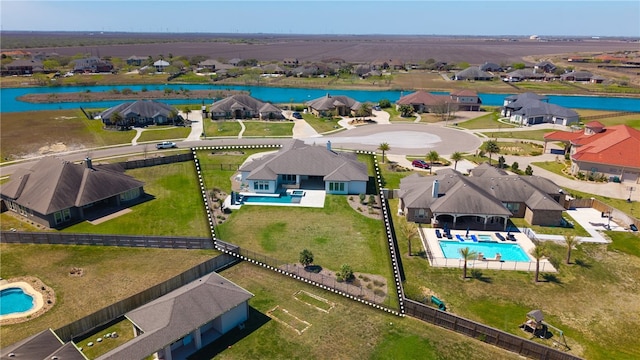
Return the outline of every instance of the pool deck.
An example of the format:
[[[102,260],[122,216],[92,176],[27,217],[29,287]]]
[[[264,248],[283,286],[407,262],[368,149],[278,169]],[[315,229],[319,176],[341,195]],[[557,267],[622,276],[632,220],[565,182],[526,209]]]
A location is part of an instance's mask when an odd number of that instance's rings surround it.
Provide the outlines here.
[[[326,191],[322,190],[317,190],[295,189],[297,190],[304,191],[304,196],[301,196],[299,203],[280,203],[258,202],[245,203],[241,205],[231,205],[231,198],[229,195],[224,202],[224,207],[234,210],[238,209],[244,205],[278,206],[296,207],[300,207],[323,208],[325,203]],[[272,197],[276,197],[279,195],[277,194],[248,193],[244,192],[243,191],[242,196],[247,194],[252,195]],[[291,193],[291,190],[287,191]]]
[[[499,241],[495,236],[495,231],[471,231],[469,235],[487,235],[491,236],[493,240],[499,243],[518,244],[532,261],[528,262],[504,261],[495,260],[494,254],[485,254],[485,260],[472,260],[466,262],[469,269],[512,270],[523,271],[535,271],[536,262],[529,253],[535,246],[531,240],[524,234],[519,232],[511,232],[515,237],[517,241]],[[423,248],[430,256],[427,257],[432,267],[449,267],[462,268],[465,262],[461,259],[449,259],[445,257],[439,244],[439,240],[436,235],[435,228],[420,228],[419,232]],[[540,260],[540,272],[548,272],[555,273],[557,271],[547,259]],[[456,235],[460,235],[464,238],[466,234],[466,230],[451,230],[451,234],[454,238],[449,241],[456,241]],[[506,239],[506,231],[501,233]],[[441,233],[443,229],[438,229]],[[449,240],[444,237],[443,240]],[[469,240],[472,245],[474,243]]]
[[[25,293],[33,297],[34,301],[34,307],[28,311],[3,315],[0,316],[0,321],[3,320],[20,318],[29,316],[40,310],[44,306],[43,296],[40,292],[35,290],[31,285],[26,282],[22,281],[16,282],[6,282],[0,285],[0,290],[4,290],[10,288],[18,288],[22,289]]]

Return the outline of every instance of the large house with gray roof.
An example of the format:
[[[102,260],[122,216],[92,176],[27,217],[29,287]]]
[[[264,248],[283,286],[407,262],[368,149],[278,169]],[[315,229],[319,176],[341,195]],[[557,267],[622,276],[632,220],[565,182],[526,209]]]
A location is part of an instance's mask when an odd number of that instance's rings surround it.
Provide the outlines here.
[[[481,70],[479,66],[472,66],[458,72],[453,76],[453,80],[473,80],[477,81],[482,80],[492,80],[493,76],[489,73]]]
[[[241,181],[250,191],[258,193],[275,193],[280,192],[284,189],[322,189],[331,194],[357,194],[366,193],[367,185],[369,178],[367,165],[357,160],[355,154],[332,151],[330,142],[325,146],[306,145],[302,140],[293,140],[282,147],[279,151],[245,163],[240,167]]]
[[[355,116],[362,106],[362,103],[349,97],[342,95],[335,96],[327,93],[325,96],[306,102],[307,107],[309,112],[319,117],[330,116]]]
[[[133,325],[134,338],[122,345],[97,358],[101,360],[122,359],[142,359],[152,356],[157,359],[172,359],[174,353],[179,353],[183,357],[193,353],[236,327],[240,326],[248,320],[249,314],[248,302],[254,295],[214,272],[198,279],[125,314],[125,316]]]
[[[212,119],[245,119],[258,118],[264,120],[283,119],[282,111],[274,105],[257,99],[245,94],[237,94],[213,103],[209,108],[209,112]]]
[[[126,102],[106,110],[100,113],[100,117],[105,126],[114,126],[123,127],[157,125],[164,125],[184,122],[182,118],[175,107],[153,100],[138,100],[134,102]],[[119,114],[121,119],[119,120],[113,115]]]
[[[543,123],[549,123],[567,126],[571,124],[579,122],[579,116],[576,111],[557,105],[548,103],[549,99],[545,96],[538,95],[533,93],[525,93],[505,97],[501,115],[509,118],[510,122],[525,126]]]
[[[472,176],[465,176],[459,172],[451,169],[440,170],[437,176],[425,177],[415,174],[401,180],[399,193],[400,201],[400,209],[405,215],[408,221],[419,223],[430,223],[436,226],[457,229],[506,230],[509,218],[524,218],[530,225],[559,226],[562,221],[564,198],[561,188],[548,179],[535,176],[508,175],[500,170],[493,168],[486,164],[471,171]]]
[[[88,157],[83,164],[76,164],[54,157],[45,157],[30,168],[22,168],[15,171],[11,176],[9,181],[0,188],[0,196],[2,203],[2,210],[9,210],[29,220],[50,228],[61,228],[111,210],[119,209],[124,206],[138,202],[144,197],[143,183],[124,173],[124,169],[117,164],[93,165]]]

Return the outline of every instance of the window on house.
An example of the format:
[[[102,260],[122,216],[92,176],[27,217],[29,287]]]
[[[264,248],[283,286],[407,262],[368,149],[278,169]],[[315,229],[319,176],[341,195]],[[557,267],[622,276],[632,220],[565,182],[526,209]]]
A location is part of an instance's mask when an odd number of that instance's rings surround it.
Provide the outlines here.
[[[504,203],[504,206],[514,214],[519,212],[520,203]]]
[[[426,215],[425,209],[421,209],[423,208],[419,209],[418,209],[417,213],[417,217],[420,218],[424,218]]]
[[[71,214],[70,209],[65,209],[54,213],[54,220],[55,224],[58,224],[67,221],[71,219]]]
[[[269,182],[267,181],[255,181],[254,184],[254,190],[269,190]]]
[[[283,177],[282,178],[283,182],[291,183],[295,183],[296,181],[296,175],[289,174],[285,174],[281,176]]]
[[[329,185],[329,191],[342,192],[346,191],[345,190],[345,183],[343,182],[330,182]]]

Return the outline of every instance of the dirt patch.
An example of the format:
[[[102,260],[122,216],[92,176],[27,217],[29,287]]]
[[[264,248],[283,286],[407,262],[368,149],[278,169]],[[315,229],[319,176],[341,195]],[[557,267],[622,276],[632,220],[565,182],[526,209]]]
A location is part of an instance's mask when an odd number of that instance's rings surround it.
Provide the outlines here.
[[[382,209],[381,209],[379,196],[375,196],[371,199],[369,195],[366,196],[363,204],[358,196],[352,195],[347,196],[347,201],[352,208],[359,213],[370,218],[375,219],[382,219]],[[370,203],[370,200],[374,201]]]
[[[32,286],[34,290],[42,294],[43,302],[43,306],[37,311],[30,315],[24,317],[7,319],[0,320],[0,325],[5,325],[16,324],[28,321],[42,315],[51,309],[55,305],[56,301],[55,293],[52,288],[46,285],[38,278],[29,276],[20,277],[13,278],[6,280],[10,283],[17,282],[25,282]]]

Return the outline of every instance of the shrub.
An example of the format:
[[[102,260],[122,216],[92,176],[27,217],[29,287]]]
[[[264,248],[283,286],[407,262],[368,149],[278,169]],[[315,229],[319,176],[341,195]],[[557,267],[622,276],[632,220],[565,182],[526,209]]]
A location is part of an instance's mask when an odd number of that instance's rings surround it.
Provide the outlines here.
[[[336,275],[338,281],[349,281],[353,280],[354,276],[353,271],[350,265],[346,264],[342,264],[340,271],[337,272]]]
[[[386,99],[381,99],[378,104],[381,108],[387,108],[391,107],[391,104],[390,100]]]
[[[359,198],[361,203],[364,203],[365,201],[366,195],[364,193],[360,193],[362,194],[359,194]]]
[[[519,170],[519,166],[518,162],[514,162],[511,166],[511,170],[515,172],[517,172]]]

